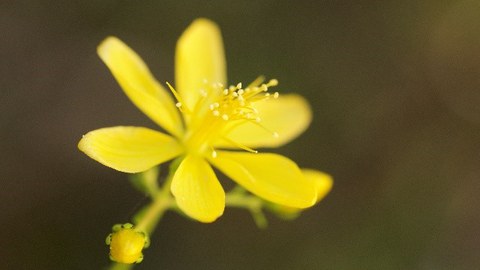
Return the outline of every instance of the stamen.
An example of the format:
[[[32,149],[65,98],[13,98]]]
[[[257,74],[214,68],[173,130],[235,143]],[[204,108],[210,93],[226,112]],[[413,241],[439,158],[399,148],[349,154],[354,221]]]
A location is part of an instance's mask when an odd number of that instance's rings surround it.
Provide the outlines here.
[[[201,136],[200,140],[207,140],[208,144],[211,139],[209,133],[212,133],[212,127],[221,130],[219,135],[234,147],[253,153],[259,152],[249,147],[225,137],[234,129],[240,125],[249,122],[255,124],[271,134],[273,138],[279,137],[279,134],[270,130],[263,125],[261,114],[255,107],[254,103],[271,98],[278,98],[278,92],[273,93],[268,91],[269,87],[277,85],[278,81],[273,79],[263,84],[264,79],[261,75],[253,82],[248,87],[244,88],[242,82],[235,85],[224,86],[220,83],[206,82],[203,89],[199,90],[201,95],[194,107],[194,112],[205,113],[211,114],[207,121],[196,123],[192,126],[198,127],[198,131]],[[207,150],[211,154],[214,159],[218,153],[211,147],[211,151]],[[185,104],[178,100],[176,106],[181,109]],[[179,94],[169,85],[176,98]],[[202,129],[205,123],[206,130]]]
[[[252,153],[258,153],[258,151],[248,147],[244,145],[234,141],[226,137],[223,137],[223,139],[235,146],[239,148],[249,152]]]
[[[271,79],[267,84],[268,87],[275,86],[279,85],[278,84],[278,80],[276,79]]]
[[[177,100],[178,102],[175,104],[177,108],[178,108],[183,112],[190,113],[189,109],[186,107],[182,106],[182,104],[185,104],[182,99],[178,93],[172,86],[169,82],[166,82],[167,85],[174,96]]]
[[[255,121],[252,121],[250,122],[260,127],[266,131],[270,133],[271,133],[274,138],[278,138],[279,136],[280,135],[276,132],[269,129],[259,122]]]
[[[264,82],[265,78],[264,76],[260,76],[258,77],[252,82],[247,86],[247,88],[251,88],[259,85]]]

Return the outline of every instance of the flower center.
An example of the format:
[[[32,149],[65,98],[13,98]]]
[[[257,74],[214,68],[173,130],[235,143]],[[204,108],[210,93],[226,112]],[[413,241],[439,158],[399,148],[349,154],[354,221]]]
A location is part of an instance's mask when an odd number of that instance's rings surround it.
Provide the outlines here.
[[[221,138],[233,146],[237,148],[251,152],[256,153],[257,151],[232,140],[227,137],[229,133],[239,126],[248,122],[252,123],[268,130],[262,123],[262,119],[260,114],[254,104],[259,101],[278,98],[279,92],[269,93],[269,88],[277,85],[278,81],[273,79],[266,83],[263,83],[264,78],[260,77],[244,88],[241,83],[225,88],[221,83],[211,83],[204,81],[204,88],[200,89],[201,97],[193,108],[185,108],[179,96],[173,88],[169,85],[171,89],[178,101],[176,105],[181,111],[184,116],[185,123],[187,127],[187,131],[183,139],[184,145],[188,151],[201,154],[209,153],[216,158],[216,153],[212,145]],[[279,135],[275,132],[270,131],[274,137]]]

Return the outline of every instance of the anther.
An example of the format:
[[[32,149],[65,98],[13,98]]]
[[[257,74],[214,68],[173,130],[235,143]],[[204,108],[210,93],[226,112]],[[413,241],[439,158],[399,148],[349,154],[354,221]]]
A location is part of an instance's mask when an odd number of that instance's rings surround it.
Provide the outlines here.
[[[277,99],[279,97],[279,93],[277,92],[274,93],[274,98]]]
[[[227,114],[223,114],[222,117],[222,119],[226,121],[229,120],[229,116]]]
[[[180,108],[182,105],[182,103],[180,102],[178,102],[174,105],[178,108]]]
[[[267,86],[277,86],[278,84],[278,80],[274,79],[272,79],[268,82]]]

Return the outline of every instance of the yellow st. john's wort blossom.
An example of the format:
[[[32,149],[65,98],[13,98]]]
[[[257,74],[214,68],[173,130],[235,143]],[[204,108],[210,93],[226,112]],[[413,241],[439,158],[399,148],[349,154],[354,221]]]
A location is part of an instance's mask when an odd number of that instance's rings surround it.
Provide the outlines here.
[[[190,217],[202,222],[212,222],[222,215],[225,207],[225,193],[211,165],[255,195],[273,203],[300,209],[312,206],[317,201],[317,189],[312,181],[308,180],[294,162],[283,156],[271,153],[259,153],[253,149],[280,146],[292,140],[307,128],[311,120],[311,111],[306,100],[295,94],[281,95],[269,92],[269,88],[277,85],[276,79],[265,82],[261,77],[245,87],[240,83],[226,87],[226,64],[220,31],[214,23],[206,19],[196,19],[186,30],[177,42],[175,61],[175,86],[166,83],[173,96],[153,77],[145,63],[132,49],[115,37],[108,37],[98,46],[98,53],[125,93],[136,106],[169,134],[142,127],[122,126],[103,128],[89,132],[79,142],[79,149],[95,160],[111,168],[128,173],[141,172],[177,157],[184,157],[172,179],[171,190],[179,208]]]

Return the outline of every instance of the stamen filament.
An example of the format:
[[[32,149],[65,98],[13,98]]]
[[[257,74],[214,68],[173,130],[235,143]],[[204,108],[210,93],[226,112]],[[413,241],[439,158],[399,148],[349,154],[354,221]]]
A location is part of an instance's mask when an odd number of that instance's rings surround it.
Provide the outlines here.
[[[265,81],[265,77],[264,76],[260,76],[258,77],[252,82],[247,86],[247,88],[251,88],[259,85]]]
[[[234,141],[226,137],[223,137],[221,138],[233,145],[239,148],[249,152],[252,153],[258,153],[258,151],[248,147],[244,145]]]
[[[177,100],[176,107],[180,109],[182,113],[191,113],[191,112],[186,106],[182,106],[185,104],[180,96],[177,91],[173,88],[169,82],[166,82],[167,85],[174,96]]]
[[[279,136],[280,135],[276,132],[269,129],[259,122],[257,121],[249,121],[252,123],[262,128],[266,131],[270,133],[271,133],[274,138],[278,138]]]

